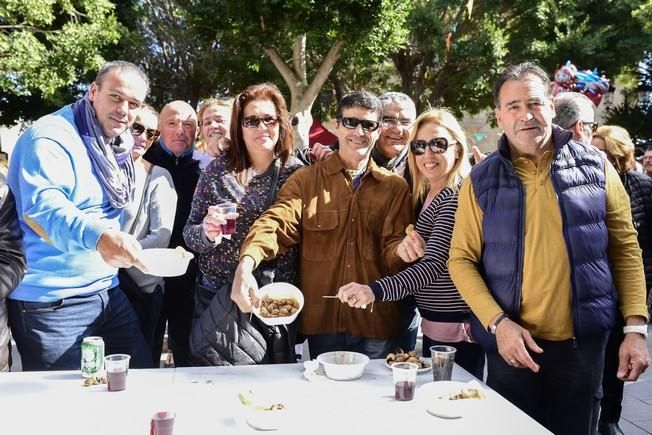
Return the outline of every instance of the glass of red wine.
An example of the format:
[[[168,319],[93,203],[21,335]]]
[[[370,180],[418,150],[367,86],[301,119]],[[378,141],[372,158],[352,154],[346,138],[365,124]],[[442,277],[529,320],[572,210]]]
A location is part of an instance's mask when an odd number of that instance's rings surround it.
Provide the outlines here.
[[[225,202],[217,205],[218,210],[220,211],[226,220],[226,224],[222,224],[222,235],[229,236],[236,232],[237,205],[238,204],[231,202]]]
[[[416,386],[416,381],[417,371],[419,367],[418,364],[402,362],[400,363],[394,363],[392,366],[394,386],[395,386],[395,399],[399,401],[409,401],[413,400]]]

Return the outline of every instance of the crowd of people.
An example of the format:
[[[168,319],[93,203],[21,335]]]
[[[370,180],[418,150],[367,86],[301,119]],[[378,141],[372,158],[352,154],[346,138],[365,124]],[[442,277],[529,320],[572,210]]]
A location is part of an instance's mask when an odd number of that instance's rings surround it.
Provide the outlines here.
[[[430,345],[444,344],[456,347],[456,362],[556,434],[618,434],[624,381],[635,381],[651,362],[646,343],[652,273],[652,149],[645,152],[642,172],[636,172],[633,141],[622,127],[597,125],[593,103],[581,94],[565,93],[552,97],[549,77],[532,62],[508,66],[493,87],[496,119],[503,132],[495,152],[485,157],[475,149],[472,169],[467,135],[451,111],[434,107],[418,115],[413,100],[401,93],[350,92],[338,102],[334,144],[315,144],[309,152],[293,150],[293,127],[285,100],[275,84],[252,84],[232,99],[206,98],[197,111],[184,101],[171,101],[158,112],[146,104],[149,78],[132,63],[117,61],[104,64],[84,98],[36,121],[19,137],[0,191],[0,370],[9,370],[9,330],[15,340],[24,370],[78,370],[84,336],[102,336],[108,353],[131,354],[132,367],[159,367],[165,329],[176,366],[296,362],[295,344],[306,343],[311,357],[333,350],[351,350],[379,359],[397,349],[414,350],[421,329],[423,355],[428,357]],[[272,281],[296,284],[306,301],[295,324],[268,328],[249,315],[259,302],[259,286]],[[141,260],[143,249],[181,247],[196,255],[183,275],[163,278],[150,275]],[[218,205],[225,202],[236,204],[236,232],[223,234],[228,217]]]

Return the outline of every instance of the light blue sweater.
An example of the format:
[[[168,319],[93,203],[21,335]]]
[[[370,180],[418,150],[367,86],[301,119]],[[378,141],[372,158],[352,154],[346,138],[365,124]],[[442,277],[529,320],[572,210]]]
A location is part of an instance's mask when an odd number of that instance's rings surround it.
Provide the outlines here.
[[[23,281],[9,297],[16,300],[47,302],[75,295],[92,294],[118,285],[117,270],[104,262],[95,248],[103,231],[110,228],[119,229],[122,211],[112,207],[96,176],[86,149],[76,129],[71,106],[66,106],[58,111],[40,119],[24,132],[18,140],[11,157],[8,178],[8,183],[16,198],[18,214],[24,235],[24,245],[28,269]]]

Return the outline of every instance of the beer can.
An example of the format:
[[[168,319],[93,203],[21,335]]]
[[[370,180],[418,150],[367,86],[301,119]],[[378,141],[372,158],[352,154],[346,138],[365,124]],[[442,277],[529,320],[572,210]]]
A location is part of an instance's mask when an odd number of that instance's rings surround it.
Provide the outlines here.
[[[83,378],[88,378],[100,375],[100,373],[104,371],[104,342],[101,336],[91,336],[89,337],[85,337],[81,345],[81,372]]]

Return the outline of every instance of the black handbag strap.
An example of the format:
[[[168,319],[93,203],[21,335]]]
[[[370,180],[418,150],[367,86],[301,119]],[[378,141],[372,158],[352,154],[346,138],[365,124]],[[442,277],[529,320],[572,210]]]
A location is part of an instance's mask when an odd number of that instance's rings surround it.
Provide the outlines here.
[[[154,165],[150,165],[150,167],[147,173],[143,189],[139,206],[137,213],[129,231],[129,234],[134,235],[135,229],[140,217],[144,204],[146,193],[150,182],[152,170]]]
[[[275,159],[273,163],[274,166],[272,176],[270,187],[268,195],[267,202],[265,208],[266,210],[272,204],[276,197],[277,185],[280,172],[280,159]]]

